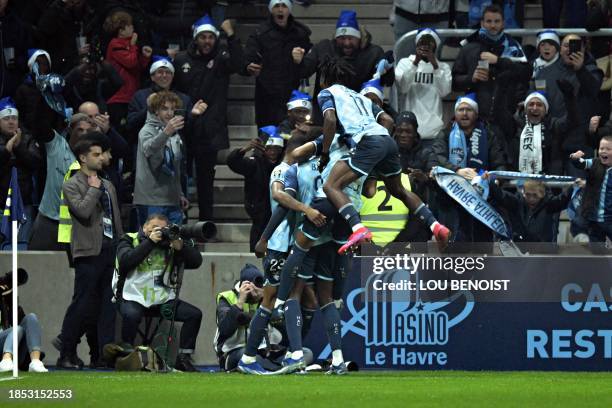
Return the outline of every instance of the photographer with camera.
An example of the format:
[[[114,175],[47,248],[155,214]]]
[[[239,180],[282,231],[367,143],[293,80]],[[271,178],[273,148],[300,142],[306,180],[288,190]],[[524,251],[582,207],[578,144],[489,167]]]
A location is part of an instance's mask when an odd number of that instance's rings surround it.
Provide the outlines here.
[[[214,340],[214,346],[218,358],[220,369],[227,371],[234,371],[244,352],[250,321],[255,314],[263,296],[264,277],[262,272],[252,264],[246,264],[240,274],[240,278],[231,290],[218,293],[216,297],[216,318],[217,328]],[[267,340],[275,346],[277,356],[284,356],[284,349],[280,349],[277,343],[281,340],[280,332],[269,327]],[[272,358],[257,354],[256,358],[261,365],[273,370],[279,368]]]
[[[173,272],[181,264],[186,269],[196,269],[202,264],[202,256],[191,239],[183,241],[181,235],[188,236],[177,225],[169,225],[168,217],[161,214],[152,214],[146,220],[141,230],[137,233],[128,233],[121,238],[117,250],[117,268],[113,280],[113,288],[122,318],[122,327],[121,338],[123,343],[133,344],[141,319],[145,314],[149,316],[167,316],[167,310],[175,310],[174,321],[183,322],[180,335],[179,353],[177,357],[175,368],[181,371],[193,372],[198,370],[192,365],[191,355],[194,351],[202,317],[201,310],[186,302],[176,299],[176,287],[180,282],[180,277],[176,278]]]

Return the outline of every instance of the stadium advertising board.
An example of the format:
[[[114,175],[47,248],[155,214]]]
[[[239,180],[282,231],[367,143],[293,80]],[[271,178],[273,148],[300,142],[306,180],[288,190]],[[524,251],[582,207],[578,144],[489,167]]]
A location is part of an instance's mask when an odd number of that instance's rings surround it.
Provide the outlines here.
[[[612,327],[610,316],[612,309],[612,257],[532,257],[515,258],[501,257],[436,257],[399,255],[391,257],[356,257],[352,274],[347,277],[342,321],[343,347],[346,358],[366,369],[440,369],[498,370],[609,370],[612,366]],[[323,333],[313,332],[307,339],[307,344],[313,346],[316,356],[322,359],[329,357],[330,348],[316,339],[325,339]]]

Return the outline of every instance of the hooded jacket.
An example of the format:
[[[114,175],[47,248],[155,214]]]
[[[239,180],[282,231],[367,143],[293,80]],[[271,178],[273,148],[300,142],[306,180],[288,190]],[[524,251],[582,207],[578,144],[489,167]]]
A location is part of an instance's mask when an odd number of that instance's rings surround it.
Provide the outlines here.
[[[202,151],[208,152],[221,150],[229,147],[229,141],[227,125],[227,102],[230,76],[234,73],[240,72],[244,66],[244,59],[240,41],[234,36],[226,37],[222,35],[216,42],[214,49],[208,55],[201,55],[198,51],[194,40],[190,43],[187,50],[179,53],[174,60],[175,73],[173,83],[176,89],[190,96],[192,101],[202,100],[209,105],[205,113],[194,119],[191,126],[192,142],[195,152]],[[227,47],[223,43],[227,37]]]
[[[451,92],[452,80],[450,66],[444,62],[438,62],[438,69],[434,69],[432,64],[421,60],[417,66],[414,65],[415,55],[401,59],[395,69],[395,80],[401,93],[399,97],[401,105],[399,111],[409,110],[416,114],[419,124],[419,133],[423,139],[435,139],[444,127],[443,116],[443,99]]]
[[[170,137],[163,132],[165,125],[156,115],[148,112],[144,127],[140,130],[138,140],[134,194],[133,203],[137,205],[156,206],[180,206],[181,188],[181,177],[182,143],[178,133]],[[168,174],[163,168],[165,147],[171,147],[174,153],[174,175]]]
[[[107,101],[108,104],[117,103],[129,103],[135,92],[139,89],[141,72],[148,66],[150,59],[142,55],[140,48],[136,45],[131,45],[131,38],[113,38],[109,43],[106,54],[106,58],[117,71],[123,80],[123,84],[119,90]]]

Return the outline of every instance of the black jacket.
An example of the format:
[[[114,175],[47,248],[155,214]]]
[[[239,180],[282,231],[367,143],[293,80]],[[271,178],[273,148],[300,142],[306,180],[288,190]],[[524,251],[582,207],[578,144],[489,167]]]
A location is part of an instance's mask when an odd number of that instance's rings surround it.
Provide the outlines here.
[[[22,84],[17,88],[15,96],[15,104],[20,114],[19,115],[20,126],[24,126],[25,128],[34,130],[36,128],[36,124],[39,119],[36,114],[36,108],[39,103],[44,103],[44,98],[36,86],[33,79],[33,74],[30,74]]]
[[[196,153],[200,151],[218,151],[229,147],[229,142],[227,124],[227,103],[230,75],[242,70],[244,58],[240,42],[235,36],[227,38],[228,49],[220,44],[225,36],[221,36],[211,54],[205,55],[200,55],[194,42],[190,43],[187,51],[180,52],[174,61],[175,74],[173,83],[176,89],[190,96],[193,102],[202,99],[209,106],[204,114],[193,120],[191,128],[194,148]]]
[[[399,148],[400,158],[402,169],[417,169],[425,171],[429,171],[431,169],[433,160],[433,155],[430,149],[424,148],[419,134],[416,143],[410,150]]]
[[[530,210],[525,200],[520,192],[511,193],[502,189],[493,183],[490,183],[490,191],[493,205],[497,207],[501,207],[506,210],[512,227],[513,240],[519,242],[556,242],[557,238],[559,217],[559,213],[568,207],[571,197],[571,188],[560,194],[556,195],[547,194],[533,210]]]
[[[82,18],[66,7],[63,0],[55,0],[46,9],[39,20],[36,33],[40,47],[49,52],[52,60],[52,71],[64,75],[71,69],[79,63],[78,51],[76,45],[76,38],[79,34],[81,26],[80,21]]]
[[[491,52],[499,57],[503,50],[502,46],[481,38],[477,31],[465,39],[469,42],[462,48],[452,68],[453,86],[453,92],[476,92],[479,105],[479,113],[482,118],[489,120],[493,117],[493,101],[497,84],[496,77],[503,72],[511,72],[513,86],[509,91],[512,97],[508,97],[508,105],[513,107],[509,109],[513,111],[516,104],[524,95],[533,70],[530,65],[526,63],[514,62],[509,59],[500,57],[496,65],[490,65],[490,79],[486,82],[472,82],[472,77],[480,59],[480,52]]]
[[[320,74],[318,70],[320,64],[324,61],[327,56],[334,57],[340,57],[344,54],[336,47],[334,39],[327,39],[321,41],[312,47],[308,54],[305,55],[299,67],[300,71],[300,77],[305,78],[309,78],[312,74],[316,73],[315,86],[313,96],[313,120],[315,124],[322,124],[322,117],[317,100],[317,96],[320,91]],[[346,86],[354,91],[359,92],[363,83],[371,79],[375,72],[377,63],[384,57],[384,51],[380,46],[372,44],[367,40],[365,45],[360,48],[355,55],[346,58],[349,63],[353,68],[356,74]],[[393,70],[389,70],[380,80],[383,85],[389,85],[393,82],[394,76]]]
[[[504,150],[504,145],[503,140],[500,136],[499,131],[496,127],[485,124],[487,130],[488,142],[488,164],[485,170],[507,170],[508,163],[506,154]],[[449,162],[449,138],[450,130],[444,132],[437,138],[432,146],[431,167],[436,166],[441,166],[450,170],[457,171],[460,167]]]
[[[96,64],[97,73],[96,79],[90,82],[85,81],[81,71],[86,67],[83,65],[75,66],[65,77],[66,84],[64,94],[68,105],[73,107],[76,112],[81,104],[87,101],[93,102],[97,104],[101,112],[105,112],[107,109],[106,101],[118,91],[123,84],[123,80],[119,74],[111,64],[106,62]]]
[[[14,48],[15,57],[14,62],[7,66],[4,60],[0,66],[0,90],[2,97],[7,96],[14,97],[17,87],[21,82],[28,71],[27,64],[27,51],[31,46],[32,42],[31,35],[31,29],[27,24],[20,20],[9,5],[7,8],[4,16],[0,16],[0,30],[2,37],[2,48]]]
[[[271,173],[276,164],[271,163],[264,157],[260,155],[245,157],[245,153],[242,153],[241,149],[235,149],[227,156],[227,164],[232,171],[245,176],[244,189],[244,203],[246,211],[253,220],[269,219],[270,215],[270,197],[269,182]]]
[[[562,174],[563,168],[561,146],[569,130],[578,125],[578,118],[575,95],[570,95],[564,95],[565,105],[569,107],[568,111],[561,117],[557,117],[547,114],[543,121],[542,160],[542,173],[547,174]],[[505,143],[505,148],[510,169],[517,170],[520,150],[520,138],[526,123],[525,113],[514,115],[506,109],[505,98],[508,94],[506,86],[499,86],[494,111],[495,123],[499,129],[504,129]]]
[[[119,267],[118,272],[121,277],[125,277],[128,273],[132,271],[140,264],[145,261],[150,253],[158,244],[156,244],[145,236],[141,229],[138,234],[139,246],[133,247],[133,239],[127,234],[121,238],[117,246],[117,258]],[[202,256],[197,247],[186,240],[182,250],[175,252],[174,263],[176,265],[180,262],[184,262],[184,269],[197,269],[202,263]]]
[[[22,139],[18,146],[14,148],[12,154],[6,150],[6,144],[12,136],[6,135],[0,133],[0,202],[4,205],[11,177],[11,168],[16,167],[18,171],[18,182],[22,198],[24,205],[32,205],[33,184],[32,177],[35,172],[41,168],[44,163],[42,152],[38,144],[26,130],[22,129]]]
[[[267,21],[260,24],[254,33],[249,36],[245,48],[245,64],[253,63],[264,64],[261,72],[256,79],[256,92],[288,99],[291,91],[298,88],[300,77],[299,67],[294,64],[291,53],[294,47],[302,47],[307,53],[312,46],[310,39],[311,33],[310,29],[290,16],[287,27],[283,29],[273,22],[271,15]]]

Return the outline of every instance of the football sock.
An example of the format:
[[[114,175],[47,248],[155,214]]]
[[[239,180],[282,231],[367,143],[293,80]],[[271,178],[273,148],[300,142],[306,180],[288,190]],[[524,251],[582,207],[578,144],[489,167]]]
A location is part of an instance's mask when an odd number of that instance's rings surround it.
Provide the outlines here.
[[[355,208],[352,203],[349,202],[340,208],[339,211],[340,215],[348,222],[351,227],[353,232],[359,229],[364,227],[362,223],[358,212]]]
[[[331,302],[321,308],[322,313],[329,342],[332,350],[336,350],[341,349],[341,329],[340,316],[334,302]]]
[[[265,334],[270,318],[271,311],[264,307],[260,306],[251,321],[249,328],[249,333],[245,350],[243,357],[243,362],[247,362],[244,358],[246,356],[255,356]]]
[[[286,331],[289,341],[289,349],[293,352],[302,350],[302,317],[299,302],[295,299],[289,299],[285,304],[284,310]]]
[[[434,216],[428,207],[423,203],[416,209],[414,213],[419,219],[433,231],[433,225],[437,222]]]

